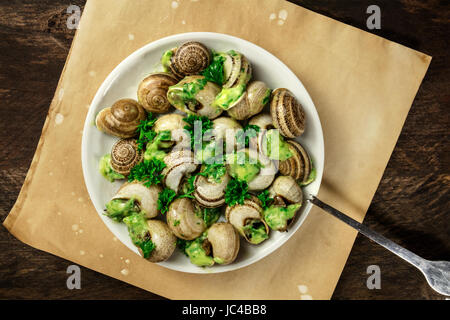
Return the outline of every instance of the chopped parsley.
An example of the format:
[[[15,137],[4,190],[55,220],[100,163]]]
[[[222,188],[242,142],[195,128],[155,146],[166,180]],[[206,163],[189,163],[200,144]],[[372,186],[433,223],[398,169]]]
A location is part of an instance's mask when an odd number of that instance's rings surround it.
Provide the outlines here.
[[[224,65],[225,58],[221,54],[215,53],[213,55],[213,59],[212,63],[202,72],[202,74],[208,82],[209,81],[213,82],[221,86],[222,86],[225,80]]]
[[[257,197],[261,202],[262,206],[262,207],[264,210],[268,208],[272,203],[274,199],[269,196],[269,192],[268,190],[264,190],[264,191],[260,193]]]
[[[147,115],[147,119],[141,121],[137,128],[138,137],[137,144],[138,146],[138,150],[143,150],[148,142],[153,140],[157,134],[152,129],[153,126],[156,121],[156,119],[150,111]]]
[[[225,191],[225,201],[227,205],[232,206],[238,204],[243,204],[245,199],[249,199],[251,196],[248,192],[248,186],[247,182],[234,179],[231,179],[228,184]]]
[[[195,189],[194,185],[194,181],[198,173],[189,176],[184,184],[182,189],[183,193],[183,194],[178,197],[181,198],[189,198],[193,199],[195,198],[192,194],[194,193]]]
[[[186,254],[186,249],[190,244],[192,241],[185,240],[183,239],[177,238],[176,243],[177,248],[181,251],[182,251],[184,255],[188,256],[187,252]]]
[[[196,215],[204,220],[206,226],[209,227],[216,222],[219,218],[221,214],[220,208],[199,208],[197,212],[196,210]]]
[[[167,166],[163,161],[156,159],[152,159],[148,160],[144,159],[144,161],[138,164],[132,168],[130,173],[128,177],[128,181],[131,182],[135,180],[141,181],[146,187],[150,187],[151,185],[155,185],[161,182],[163,178],[161,171]]]
[[[165,214],[168,210],[170,205],[177,195],[176,192],[171,189],[167,188],[165,188],[159,195],[157,203],[157,209],[160,210],[161,214]]]

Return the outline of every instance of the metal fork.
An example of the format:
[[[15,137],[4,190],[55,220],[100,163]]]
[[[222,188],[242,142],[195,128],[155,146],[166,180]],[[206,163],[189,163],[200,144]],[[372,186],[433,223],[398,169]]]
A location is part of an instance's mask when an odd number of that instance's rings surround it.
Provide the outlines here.
[[[367,227],[334,208],[324,203],[314,196],[311,196],[310,202],[344,222],[373,241],[379,244],[416,267],[423,273],[429,285],[437,292],[443,295],[450,296],[450,261],[431,261],[424,259],[410,251],[404,248]]]

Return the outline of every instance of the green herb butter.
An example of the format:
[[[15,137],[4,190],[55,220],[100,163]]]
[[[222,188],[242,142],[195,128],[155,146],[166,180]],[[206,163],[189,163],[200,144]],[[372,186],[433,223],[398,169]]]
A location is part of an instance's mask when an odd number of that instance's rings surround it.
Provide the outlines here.
[[[108,180],[113,183],[115,180],[121,179],[125,179],[125,176],[114,171],[111,166],[111,156],[110,154],[106,154],[100,159],[99,164],[99,170],[102,175]]]

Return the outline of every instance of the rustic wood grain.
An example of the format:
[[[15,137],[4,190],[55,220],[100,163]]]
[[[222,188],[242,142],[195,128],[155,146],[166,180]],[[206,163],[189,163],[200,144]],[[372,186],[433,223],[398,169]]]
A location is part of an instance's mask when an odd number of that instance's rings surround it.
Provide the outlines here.
[[[381,0],[376,2],[382,10],[382,29],[371,32],[433,56],[432,63],[413,105],[398,142],[364,222],[370,227],[427,258],[450,260],[450,218],[448,213],[450,182],[449,87],[448,36],[450,13],[449,1],[429,0],[405,0],[399,1]],[[0,0],[0,187],[1,197],[0,216],[3,221],[15,202],[34,153],[47,112],[75,32],[66,28],[67,8],[71,3],[83,7],[84,0],[33,0]],[[15,239],[1,225],[0,230],[0,299],[154,299],[158,296],[82,267],[82,290],[67,290],[66,285],[66,270],[71,262],[32,248]],[[444,299],[431,290],[419,272],[382,248],[358,235],[352,251],[334,294],[333,299]],[[298,0],[292,1],[317,12],[362,29],[366,29],[366,8],[374,1],[336,0]],[[366,288],[367,267],[373,264],[381,267],[381,290],[370,290]]]

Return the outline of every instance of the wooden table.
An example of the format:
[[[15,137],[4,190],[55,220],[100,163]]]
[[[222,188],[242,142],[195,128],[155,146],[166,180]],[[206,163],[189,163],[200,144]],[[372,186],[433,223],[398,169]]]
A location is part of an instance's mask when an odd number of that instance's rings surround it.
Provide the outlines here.
[[[433,56],[432,63],[414,102],[400,137],[366,217],[365,224],[428,259],[450,260],[450,222],[449,207],[450,175],[449,88],[448,31],[450,27],[450,6],[443,0],[380,0],[375,3],[381,7],[382,28],[371,32]],[[75,32],[66,28],[67,8],[71,3],[83,8],[84,0],[16,0],[0,0],[0,190],[1,198],[0,215],[3,222],[16,200],[35,151],[46,115]],[[82,267],[82,290],[67,290],[66,285],[68,261],[34,249],[18,241],[1,226],[0,231],[0,298],[28,299],[154,299],[158,296]],[[444,299],[429,288],[420,272],[390,253],[361,236],[358,236],[332,299]],[[367,8],[374,1],[338,0],[299,0],[293,2],[335,19],[366,30]],[[381,290],[369,290],[366,286],[368,265],[378,265],[381,269]]]

